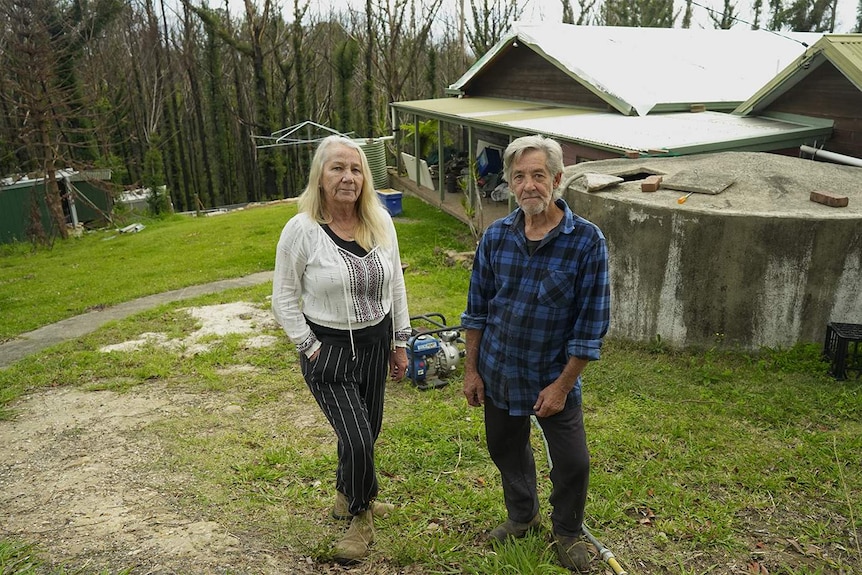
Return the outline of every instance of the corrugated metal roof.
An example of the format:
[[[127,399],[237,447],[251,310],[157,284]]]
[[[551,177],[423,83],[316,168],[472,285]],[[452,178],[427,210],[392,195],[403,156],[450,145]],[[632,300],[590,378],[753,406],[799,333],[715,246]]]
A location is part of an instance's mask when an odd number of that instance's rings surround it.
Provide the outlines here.
[[[734,113],[745,115],[764,109],[824,63],[829,62],[862,92],[862,34],[844,34],[842,35],[826,35],[816,42],[748,99],[737,107]]]
[[[730,109],[746,99],[821,37],[820,33],[777,33],[760,30],[735,29],[723,30],[581,26],[552,23],[513,25],[513,30],[480,59],[457,81],[448,88],[452,93],[466,88],[477,73],[494,61],[500,52],[518,42],[541,55],[623,114],[645,115],[651,111],[685,110],[693,103],[708,103]]]
[[[70,169],[62,169],[55,172],[56,179],[67,179],[72,182],[77,182],[97,180],[110,181],[112,176],[111,169],[97,169],[77,171]],[[31,187],[39,185],[44,181],[44,177],[34,178],[30,178],[25,175],[20,178],[8,177],[0,179],[0,188],[11,189],[26,187]]]
[[[797,146],[804,140],[823,139],[831,132],[832,122],[828,120],[787,116],[765,117],[744,117],[717,112],[685,112],[658,114],[647,116],[624,116],[613,113],[602,113],[580,108],[489,98],[443,98],[392,103],[397,110],[447,122],[483,128],[515,136],[540,133],[567,141],[616,152],[661,150],[681,155],[720,150],[765,151]]]

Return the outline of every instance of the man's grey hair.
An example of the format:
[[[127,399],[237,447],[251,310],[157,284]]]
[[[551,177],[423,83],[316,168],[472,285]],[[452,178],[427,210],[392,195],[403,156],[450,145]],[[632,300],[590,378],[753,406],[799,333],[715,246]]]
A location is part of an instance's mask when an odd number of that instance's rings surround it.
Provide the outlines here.
[[[531,135],[517,138],[508,145],[503,154],[503,167],[505,180],[511,184],[514,165],[526,151],[535,150],[543,152],[546,158],[546,166],[552,178],[563,172],[563,154],[561,146],[556,140],[539,135]]]

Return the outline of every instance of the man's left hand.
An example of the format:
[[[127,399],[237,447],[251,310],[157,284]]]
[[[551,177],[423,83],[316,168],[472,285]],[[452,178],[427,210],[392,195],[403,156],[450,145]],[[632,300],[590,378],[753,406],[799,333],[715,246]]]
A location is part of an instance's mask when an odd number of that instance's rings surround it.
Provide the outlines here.
[[[565,406],[568,391],[563,388],[558,382],[554,382],[546,387],[541,391],[533,408],[537,417],[549,417],[562,411]]]

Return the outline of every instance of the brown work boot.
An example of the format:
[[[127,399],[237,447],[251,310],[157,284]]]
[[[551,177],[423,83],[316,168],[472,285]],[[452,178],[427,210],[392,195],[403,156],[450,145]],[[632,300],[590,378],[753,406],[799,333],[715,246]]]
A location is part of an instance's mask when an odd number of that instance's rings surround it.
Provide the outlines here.
[[[373,515],[369,509],[353,517],[350,526],[342,539],[336,543],[334,557],[337,561],[348,564],[356,562],[363,558],[368,554],[369,548],[374,539]]]
[[[489,536],[491,542],[502,542],[512,538],[523,538],[529,530],[540,526],[541,522],[540,516],[538,514],[526,523],[521,523],[508,519],[490,531]]]
[[[337,492],[335,502],[331,514],[334,519],[342,520],[351,519],[347,498],[343,493]],[[370,509],[373,515],[377,517],[386,518],[396,508],[393,504],[375,501],[372,501]]]
[[[588,573],[590,570],[590,565],[591,557],[586,542],[582,536],[564,536],[554,534],[555,546],[559,560],[563,566],[578,573]]]

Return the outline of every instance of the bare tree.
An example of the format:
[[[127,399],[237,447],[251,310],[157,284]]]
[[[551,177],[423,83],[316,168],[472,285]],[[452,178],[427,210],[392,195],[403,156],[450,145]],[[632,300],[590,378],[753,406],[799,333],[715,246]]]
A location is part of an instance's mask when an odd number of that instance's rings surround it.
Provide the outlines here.
[[[562,8],[562,23],[569,24],[575,24],[574,13],[573,8],[571,4],[571,0],[561,0]]]
[[[384,0],[379,0],[374,15],[375,30],[374,35],[378,50],[375,54],[375,67],[379,72],[382,84],[381,88],[384,101],[376,101],[373,106],[374,110],[384,112],[381,124],[387,123],[388,119],[385,111],[386,103],[403,99],[405,85],[417,68],[416,63],[422,60],[431,39],[431,31],[443,0],[395,0],[391,3]]]
[[[673,0],[606,0],[602,10],[602,24],[610,26],[655,27],[669,28],[673,27],[676,17],[673,11]]]
[[[778,29],[787,29],[795,31],[833,32],[835,23],[835,0],[795,0],[790,6],[779,12],[777,16]]]
[[[575,14],[574,9],[570,0],[560,0],[562,5],[562,22],[565,23],[579,25],[584,25],[588,23],[590,15],[595,5],[595,0],[578,0],[578,16],[576,20],[574,14]]]
[[[752,11],[753,17],[751,25],[751,29],[760,29],[760,25],[763,12],[763,0],[754,0],[754,3],[752,5]]]
[[[470,0],[470,5],[473,23],[473,28],[466,30],[467,40],[476,58],[479,58],[494,46],[508,31],[512,23],[520,18],[524,9],[518,0]]]
[[[45,202],[57,231],[62,238],[68,236],[56,174],[57,169],[75,164],[78,157],[93,161],[91,117],[98,109],[84,102],[85,97],[79,85],[76,68],[88,43],[110,23],[121,7],[115,0],[102,0],[89,5],[90,11],[82,11],[83,6],[62,6],[50,0],[0,0],[0,19],[5,22],[2,58],[4,74],[4,88],[1,97],[10,116],[7,121],[13,131],[12,139],[19,152],[17,156],[22,162],[19,169],[35,172],[45,178]]]
[[[735,2],[734,4],[729,0],[723,0],[723,4],[721,12],[715,11],[709,11],[709,17],[716,29],[729,29],[736,23],[738,15]]]
[[[691,25],[693,14],[693,7],[692,0],[686,0],[684,13],[681,25],[683,29],[687,29],[691,27]]]

